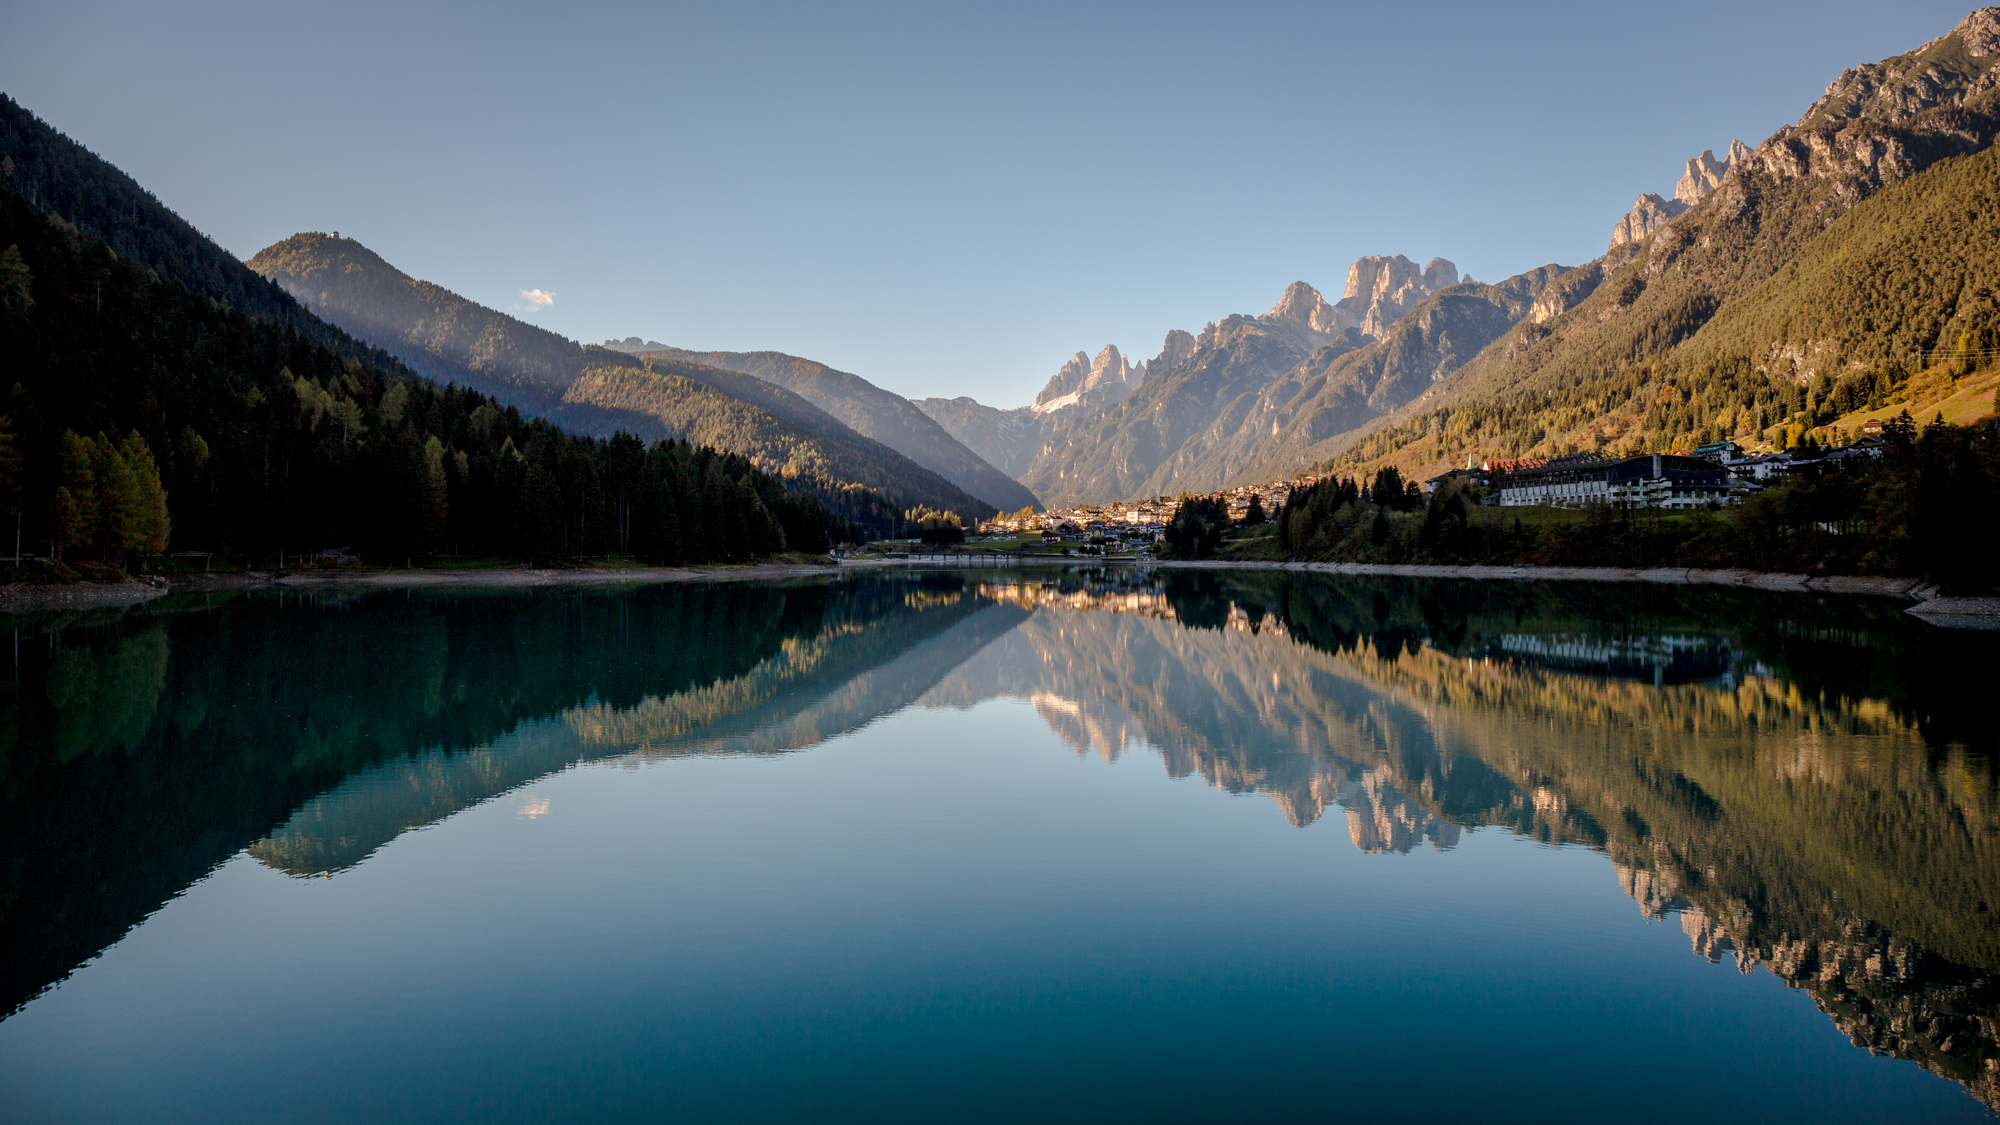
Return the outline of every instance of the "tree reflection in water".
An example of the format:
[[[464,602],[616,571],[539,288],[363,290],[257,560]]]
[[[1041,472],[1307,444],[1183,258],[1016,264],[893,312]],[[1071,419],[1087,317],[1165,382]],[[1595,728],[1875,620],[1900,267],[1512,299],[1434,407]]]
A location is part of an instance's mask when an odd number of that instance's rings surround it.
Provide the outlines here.
[[[1992,739],[1976,701],[1984,638],[1932,629],[1883,602],[1723,589],[1336,578],[1275,572],[890,575],[825,582],[652,587],[604,591],[333,594],[171,599],[121,614],[15,622],[15,673],[0,690],[0,800],[5,802],[0,977],[10,1012],[239,850],[293,876],[336,874],[404,832],[589,759],[800,751],[905,706],[968,707],[999,697],[1024,699],[1076,754],[1157,753],[1170,774],[1269,798],[1298,826],[1340,810],[1354,846],[1372,854],[1456,846],[1465,830],[1489,827],[1599,850],[1647,917],[1677,914],[1697,954],[1767,971],[1807,992],[1857,1045],[1918,1062],[2000,1107],[2000,869]]]
[[[1354,846],[1369,853],[1453,846],[1461,828],[1499,827],[1550,843],[1588,845],[1609,855],[1620,884],[1652,919],[1677,912],[1697,955],[1766,970],[1809,994],[1857,1046],[1915,1061],[2000,1107],[2000,859],[1992,740],[1976,702],[1986,638],[1919,624],[1886,602],[1700,588],[1455,582],[1177,571],[1149,584],[994,582],[986,596],[1038,609],[1035,617],[952,675],[926,701],[959,706],[996,693],[1029,698],[1078,754],[1100,747],[1086,732],[1109,728],[1152,745],[1174,776],[1198,775],[1227,791],[1267,793],[1296,825],[1342,807]]]

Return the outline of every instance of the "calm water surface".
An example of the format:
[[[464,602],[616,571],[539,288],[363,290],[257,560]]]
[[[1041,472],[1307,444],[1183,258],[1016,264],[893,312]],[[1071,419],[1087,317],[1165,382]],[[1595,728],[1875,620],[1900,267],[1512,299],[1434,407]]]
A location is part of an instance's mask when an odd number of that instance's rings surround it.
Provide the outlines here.
[[[1062,1119],[1941,1121],[1983,1118],[2000,1100],[2000,838],[1990,639],[1921,625],[1889,603],[1718,590],[1230,574],[857,575],[831,581],[566,591],[185,597],[102,618],[19,619],[0,714],[0,1113],[7,1121]]]

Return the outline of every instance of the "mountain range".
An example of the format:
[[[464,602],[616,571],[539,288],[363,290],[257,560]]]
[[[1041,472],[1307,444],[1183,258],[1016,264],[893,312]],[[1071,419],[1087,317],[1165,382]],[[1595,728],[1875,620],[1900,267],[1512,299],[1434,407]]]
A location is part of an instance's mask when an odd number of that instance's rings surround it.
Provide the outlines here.
[[[1460,277],[1454,263],[1436,257],[1424,266],[1398,255],[1364,257],[1351,264],[1343,297],[1332,303],[1306,282],[1293,283],[1263,316],[1233,315],[1206,325],[1198,335],[1175,329],[1152,361],[1130,364],[1109,346],[1090,362],[1079,352],[1028,407],[1002,411],[966,398],[920,400],[917,404],[987,460],[1016,474],[1051,505],[1219,488],[1238,479],[1285,475],[1323,440],[1400,407],[1525,314],[1556,266],[1491,286]]]
[[[1231,315],[1195,334],[1173,332],[1160,355],[1098,397],[1067,398],[1081,359],[1070,361],[1031,406],[1002,411],[964,397],[917,402],[968,446],[1057,505],[1211,489],[1314,471],[1364,474],[1388,464],[1421,478],[1479,456],[1675,448],[1730,437],[1747,440],[1934,403],[1970,422],[1991,399],[1990,374],[1969,375],[2000,354],[1995,163],[1986,153],[2000,126],[2000,8],[1982,8],[1918,50],[1843,72],[1799,120],[1753,148],[1739,141],[1688,159],[1671,199],[1643,192],[1614,228],[1604,256],[1579,266],[1542,265],[1490,286],[1459,278],[1449,262],[1370,257],[1353,263],[1342,300],[1331,304],[1299,282],[1264,316]]]
[[[789,478],[819,482],[823,494],[860,487],[880,494],[896,509],[926,507],[983,519],[1002,505],[971,494],[951,478],[962,479],[1015,508],[1035,502],[1031,493],[981,461],[901,399],[820,364],[760,353],[762,376],[671,349],[634,355],[623,349],[587,347],[404,273],[354,239],[314,232],[295,235],[262,250],[247,263],[318,315],[432,378],[478,389],[579,432],[606,436],[621,429],[645,439],[684,438],[748,456],[763,469]],[[864,424],[868,433],[859,432],[820,403]]]
[[[658,345],[635,348],[626,343],[607,342],[605,346],[650,360],[690,363],[749,375],[798,395],[862,436],[881,443],[942,476],[975,497],[1007,512],[1037,505],[1037,498],[1025,486],[975,453],[907,399],[876,386],[857,376],[811,360],[774,352],[697,352]]]
[[[1327,444],[1315,470],[1365,473],[1385,464],[1419,476],[1461,463],[1468,454],[1535,455],[1673,447],[1729,438],[1748,441],[1821,425],[1854,425],[1916,405],[1966,423],[1991,410],[1993,357],[2000,352],[2000,253],[2000,160],[1991,149],[2000,121],[2000,7],[1973,11],[1948,33],[1906,54],[1844,71],[1800,118],[1754,148],[1736,142],[1725,161],[1706,153],[1690,162],[1672,201],[1644,195],[1616,228],[1603,258],[1555,277],[1531,315],[1370,431],[1352,431]]]
[[[1547,263],[1489,285],[1461,275],[1452,261],[1373,255],[1352,262],[1338,301],[1296,281],[1266,313],[1225,315],[1196,331],[1172,330],[1151,359],[1132,359],[1113,344],[1069,357],[1028,405],[1004,409],[963,397],[908,400],[824,364],[774,352],[698,352],[631,337],[593,350],[593,377],[581,377],[581,348],[489,310],[504,330],[477,326],[421,282],[401,281],[435,309],[382,310],[280,263],[287,242],[252,262],[343,328],[425,370],[529,401],[568,425],[602,429],[636,415],[662,416],[634,361],[806,426],[796,405],[787,412],[712,371],[748,375],[817,409],[817,435],[831,424],[889,448],[994,508],[1085,503],[1215,489],[1314,470],[1364,473],[1387,463],[1422,477],[1479,456],[1671,448],[1731,435],[1745,440],[1905,402],[1937,387],[1918,376],[1938,352],[2000,332],[1992,267],[1982,249],[1925,267],[1900,288],[1884,288],[1899,261],[1932,261],[1943,221],[1961,245],[1992,246],[1979,154],[1996,134],[2000,9],[1985,8],[1917,51],[1843,73],[1800,119],[1754,148],[1741,141],[1688,158],[1671,197],[1642,192],[1613,228],[1604,256],[1576,267]],[[1869,244],[1813,249],[1815,239],[1855,240],[1861,225],[1838,222],[1857,207],[1874,208]],[[1934,164],[1964,163],[1924,189],[1890,191]],[[510,335],[532,337],[515,349],[497,344]],[[1856,253],[1875,265],[1857,274]]]
[[[1031,403],[1008,410],[963,397],[909,400],[821,362],[771,351],[693,351],[635,337],[589,348],[405,274],[352,238],[300,233],[240,263],[132,181],[8,100],[0,108],[0,175],[26,208],[102,244],[124,310],[141,307],[148,277],[248,318],[229,338],[260,333],[256,362],[227,360],[229,378],[280,379],[276,393],[327,397],[308,417],[308,438],[327,409],[352,412],[383,435],[399,426],[382,388],[410,377],[470,389],[575,434],[679,438],[741,455],[873,534],[889,534],[911,509],[946,510],[972,520],[1003,510],[1201,491],[1313,471],[1363,475],[1389,465],[1416,479],[1479,457],[1670,449],[1721,438],[1794,440],[1811,427],[1849,427],[1908,408],[1970,422],[1988,411],[2000,331],[2000,8],[1981,8],[1917,50],[1843,72],[1799,119],[1753,147],[1741,141],[1686,159],[1672,196],[1640,192],[1598,259],[1575,266],[1544,264],[1491,284],[1462,276],[1450,260],[1368,255],[1351,263],[1338,301],[1300,280],[1267,310],[1168,332],[1154,356],[1137,360],[1111,345],[1065,359]],[[99,394],[76,410],[168,446],[185,423],[147,412],[146,363],[103,354],[104,380],[48,384],[49,395]],[[42,285],[90,288],[93,316],[105,315],[106,282],[60,271],[93,269],[44,231],[36,264],[3,297],[21,328]],[[204,329],[165,338],[152,366],[223,363]],[[70,317],[77,347],[147,349],[137,339],[86,328],[66,304],[33,315]],[[222,416],[258,408],[255,396],[190,413],[195,438],[236,433]],[[264,543],[297,534],[275,515],[231,535]],[[350,387],[331,371],[337,360],[375,372]],[[285,360],[279,337],[321,350]],[[348,472],[345,452],[322,451],[331,472]],[[35,467],[30,490],[45,495],[55,484]],[[173,393],[211,394],[210,383],[190,382]]]

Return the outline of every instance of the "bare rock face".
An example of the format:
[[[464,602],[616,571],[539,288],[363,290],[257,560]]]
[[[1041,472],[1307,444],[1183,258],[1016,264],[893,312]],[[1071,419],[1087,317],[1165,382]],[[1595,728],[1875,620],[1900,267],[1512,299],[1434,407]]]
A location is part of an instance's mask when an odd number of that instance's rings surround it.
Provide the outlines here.
[[[1380,337],[1398,319],[1438,290],[1460,282],[1454,263],[1435,257],[1423,268],[1400,254],[1392,257],[1375,255],[1360,258],[1350,266],[1345,294],[1335,309],[1352,319],[1339,327],[1355,326],[1364,334]]]
[[[1655,193],[1643,193],[1636,198],[1634,208],[1614,226],[1611,244],[1613,248],[1629,243],[1642,242],[1655,231],[1688,209],[1689,205],[1676,200],[1667,200]]]
[[[1902,55],[1844,71],[1796,124],[1784,127],[1760,145],[1744,163],[1780,182],[1808,177],[1834,184],[1841,211],[1882,188],[1942,159],[1982,149],[2000,139],[2000,109],[1994,96],[2000,89],[2000,8],[1988,7],[1972,12],[1950,32]]]
[[[1579,304],[1593,293],[1602,282],[1605,271],[1603,262],[1600,260],[1563,273],[1543,289],[1533,302],[1530,311],[1530,319],[1537,324],[1547,323]]]
[[[1677,182],[1674,199],[1667,200],[1654,193],[1644,193],[1638,196],[1633,209],[1614,226],[1610,249],[1643,242],[1658,229],[1690,208],[1721,185],[1726,178],[1750,157],[1751,151],[1741,140],[1733,140],[1726,159],[1717,159],[1711,149],[1687,160],[1684,173]]]
[[[1095,411],[1123,400],[1144,379],[1146,364],[1129,362],[1114,345],[1106,345],[1094,360],[1082,352],[1076,353],[1049,381],[1030,408],[1035,414],[1044,414],[1079,406]]]
[[[1173,329],[1166,334],[1160,354],[1149,364],[1148,371],[1154,373],[1166,373],[1177,367],[1196,351],[1196,340],[1193,334],[1181,329]]]
[[[1710,191],[1717,187],[1728,173],[1731,165],[1729,160],[1718,161],[1711,150],[1705,150],[1698,156],[1687,160],[1686,172],[1676,184],[1675,201],[1691,206]],[[1735,141],[1731,149],[1741,146],[1741,141]]]
[[[1308,351],[1322,345],[1356,321],[1350,313],[1325,300],[1317,290],[1302,280],[1289,286],[1276,304],[1262,318],[1232,317],[1225,322],[1253,322]],[[1212,341],[1218,326],[1211,324],[1204,335]]]
[[[1435,257],[1426,264],[1423,273],[1423,280],[1426,287],[1433,293],[1437,291],[1459,283],[1460,278],[1454,263],[1440,257]]]

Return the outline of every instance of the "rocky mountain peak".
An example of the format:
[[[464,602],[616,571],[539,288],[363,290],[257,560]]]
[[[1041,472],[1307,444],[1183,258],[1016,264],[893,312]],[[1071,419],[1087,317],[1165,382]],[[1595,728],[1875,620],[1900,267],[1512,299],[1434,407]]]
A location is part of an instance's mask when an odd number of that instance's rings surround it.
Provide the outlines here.
[[[1037,414],[1044,414],[1080,405],[1097,410],[1123,399],[1144,379],[1145,363],[1134,364],[1124,357],[1115,346],[1107,344],[1094,359],[1080,351],[1062,366],[1038,395],[1030,409]]]
[[[1642,242],[1654,232],[1672,219],[1687,211],[1690,205],[1676,200],[1667,200],[1655,193],[1643,193],[1636,197],[1633,209],[1615,224],[1610,245],[1614,248],[1624,244]]]
[[[1306,282],[1298,281],[1288,287],[1276,305],[1259,320],[1267,322],[1291,322],[1316,333],[1333,333],[1346,326],[1335,306],[1327,302],[1320,293]]]
[[[1107,344],[1093,360],[1085,381],[1086,388],[1096,385],[1108,377],[1123,381],[1129,369],[1116,346]]]
[[[622,340],[608,339],[600,346],[609,350],[633,354],[649,351],[666,350],[668,346],[657,341],[643,340],[635,335]]]
[[[1350,300],[1373,301],[1385,293],[1394,291],[1411,281],[1422,277],[1422,271],[1413,261],[1400,254],[1392,256],[1372,255],[1361,257],[1351,264],[1342,303]]]
[[[1700,155],[1689,159],[1686,164],[1686,171],[1676,184],[1675,200],[1690,206],[1719,185],[1731,168],[1731,160],[1717,160],[1711,150],[1704,150]],[[1732,147],[1732,152],[1742,144],[1737,140]]]
[[[1337,327],[1355,326],[1364,334],[1380,337],[1400,317],[1438,290],[1459,282],[1458,270],[1448,259],[1434,258],[1422,268],[1402,254],[1391,256],[1372,255],[1359,258],[1350,266],[1345,293],[1335,308],[1346,317]]]
[[[1197,344],[1195,336],[1185,330],[1175,329],[1167,333],[1160,353],[1151,363],[1148,369],[1149,373],[1164,373],[1177,366],[1196,351]]]
[[[1732,140],[1726,158],[1718,159],[1710,149],[1686,160],[1684,173],[1677,182],[1673,199],[1665,199],[1655,193],[1641,193],[1635,200],[1633,208],[1614,225],[1610,247],[1642,242],[1666,223],[1686,211],[1721,184],[1731,173],[1744,165],[1752,156],[1752,150],[1740,140]]]

